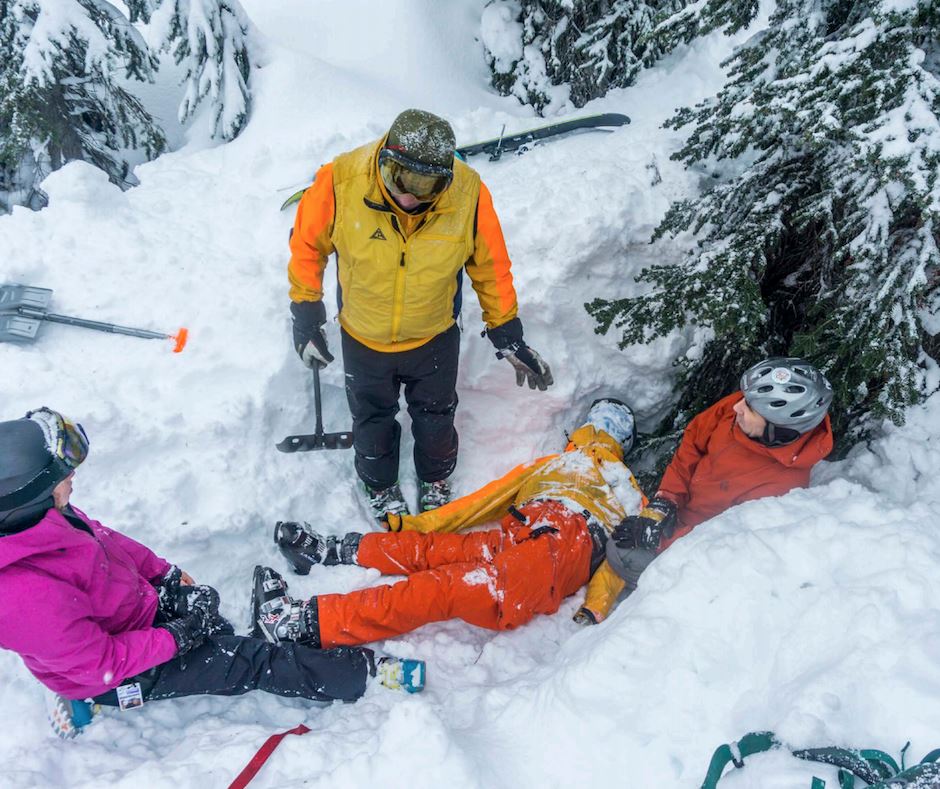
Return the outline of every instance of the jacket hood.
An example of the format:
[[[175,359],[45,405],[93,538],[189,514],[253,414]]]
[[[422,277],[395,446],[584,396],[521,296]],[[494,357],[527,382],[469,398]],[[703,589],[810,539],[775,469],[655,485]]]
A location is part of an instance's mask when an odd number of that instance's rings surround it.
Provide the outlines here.
[[[737,425],[733,423],[732,430],[735,440],[752,452],[772,458],[781,465],[790,468],[809,468],[829,455],[833,447],[833,437],[830,419],[827,414],[823,422],[811,431],[801,436],[793,442],[781,446],[769,447],[747,436]]]
[[[566,449],[572,449],[587,450],[592,447],[604,453],[612,455],[614,460],[623,462],[623,451],[619,442],[604,431],[596,428],[590,424],[585,424],[570,435],[570,443]]]
[[[69,536],[73,528],[57,509],[49,509],[37,524],[17,533],[0,536],[0,570],[27,557],[48,553],[67,546]],[[69,527],[64,531],[63,526]]]

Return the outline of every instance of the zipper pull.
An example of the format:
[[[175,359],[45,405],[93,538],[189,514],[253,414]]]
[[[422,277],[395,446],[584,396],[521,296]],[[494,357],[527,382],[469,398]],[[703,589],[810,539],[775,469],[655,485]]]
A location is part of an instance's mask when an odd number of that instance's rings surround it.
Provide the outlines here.
[[[400,262],[400,267],[404,267],[405,265],[405,257],[404,252],[402,252]]]

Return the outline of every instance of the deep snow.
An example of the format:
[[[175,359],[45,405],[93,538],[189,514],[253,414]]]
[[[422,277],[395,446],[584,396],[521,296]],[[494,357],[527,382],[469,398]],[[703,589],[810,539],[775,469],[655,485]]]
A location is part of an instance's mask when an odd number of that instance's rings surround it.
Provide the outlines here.
[[[698,786],[714,747],[754,729],[773,729],[797,746],[835,744],[897,751],[910,738],[913,758],[940,745],[940,540],[935,533],[940,506],[940,399],[912,410],[908,424],[840,463],[822,465],[812,489],[736,508],[697,529],[654,563],[635,594],[603,625],[581,631],[569,620],[579,600],[512,633],[494,634],[456,621],[435,625],[379,646],[428,661],[428,689],[412,698],[374,688],[358,703],[321,708],[255,693],[236,699],[194,698],[105,714],[76,742],[61,744],[47,730],[39,687],[14,654],[0,653],[0,708],[9,724],[0,744],[4,786],[225,787],[268,735],[305,721],[314,733],[286,740],[252,786],[363,787]],[[335,534],[367,526],[353,493],[352,454],[280,455],[273,443],[313,422],[308,375],[290,348],[285,269],[291,214],[276,211],[281,200],[335,154],[378,136],[405,106],[425,107],[450,118],[462,143],[538,124],[527,109],[488,90],[479,33],[483,1],[244,2],[262,37],[256,57],[254,116],[240,139],[208,148],[197,125],[188,146],[137,169],[142,186],[122,194],[91,166],[77,162],[48,177],[49,208],[0,218],[0,280],[54,287],[56,311],[168,330],[188,324],[191,345],[177,357],[163,344],[48,325],[34,346],[0,346],[2,419],[46,403],[84,422],[93,452],[76,477],[74,501],[92,516],[141,540],[223,594],[223,613],[244,624],[252,565],[260,561],[284,569],[269,539],[275,519],[305,519]],[[551,363],[557,383],[547,394],[515,388],[513,372],[479,336],[479,308],[469,288],[464,301],[457,490],[464,493],[516,464],[557,448],[597,394],[617,394],[636,406],[641,429],[652,426],[670,405],[670,359],[690,337],[682,334],[621,353],[614,337],[598,337],[581,305],[595,296],[634,292],[633,276],[646,264],[679,256],[682,242],[646,243],[671,200],[698,189],[699,176],[668,160],[683,135],[658,127],[674,108],[716,92],[731,41],[719,33],[676,53],[629,89],[615,91],[583,110],[626,112],[634,123],[614,133],[575,136],[496,163],[472,160],[493,192],[512,258],[528,341]],[[771,753],[724,781],[728,787],[806,786],[814,773],[834,783],[836,774]],[[295,593],[341,591],[380,581],[376,573],[358,568],[317,568],[305,579],[290,578]],[[348,420],[338,362],[323,375],[327,429],[346,429]],[[401,466],[405,491],[415,495],[407,441]]]

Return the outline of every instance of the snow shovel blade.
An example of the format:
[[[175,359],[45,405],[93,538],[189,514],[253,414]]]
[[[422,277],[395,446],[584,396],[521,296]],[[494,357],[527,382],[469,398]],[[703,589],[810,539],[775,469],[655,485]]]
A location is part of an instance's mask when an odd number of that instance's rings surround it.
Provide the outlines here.
[[[51,301],[52,293],[50,289],[14,284],[0,285],[0,342],[32,342],[36,337],[42,322],[39,318],[20,314],[20,307],[44,312]]]
[[[326,433],[289,436],[275,446],[278,450],[287,453],[323,450],[346,449],[353,446],[353,434],[349,432],[337,432],[335,433]]]
[[[4,314],[0,311],[0,342],[19,342],[23,343],[33,341],[36,337],[42,322],[38,319],[16,314]]]
[[[22,307],[38,310],[45,311],[50,304],[53,291],[51,289],[15,284],[0,285],[0,312],[15,311]]]

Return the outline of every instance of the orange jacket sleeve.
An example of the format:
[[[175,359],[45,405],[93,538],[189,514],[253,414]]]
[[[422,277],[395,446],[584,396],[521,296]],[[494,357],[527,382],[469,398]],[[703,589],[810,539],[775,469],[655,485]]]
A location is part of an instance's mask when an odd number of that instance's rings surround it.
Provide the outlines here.
[[[321,300],[323,275],[329,256],[334,250],[331,240],[335,210],[335,202],[333,188],[333,164],[329,163],[320,168],[315,177],[314,183],[306,190],[298,206],[294,225],[290,240],[291,257],[288,266],[288,276],[290,284],[290,299],[295,302]]]
[[[511,270],[511,264],[498,218],[493,205],[491,193],[481,181],[477,210],[474,254],[465,266],[483,311],[483,319],[489,329],[505,324],[517,316],[518,308]]]
[[[657,495],[663,494],[667,498],[673,500],[680,509],[686,504],[689,498],[691,479],[700,460],[707,452],[708,440],[725,412],[725,401],[730,398],[724,398],[696,416],[686,427],[681,442],[663,476]]]

